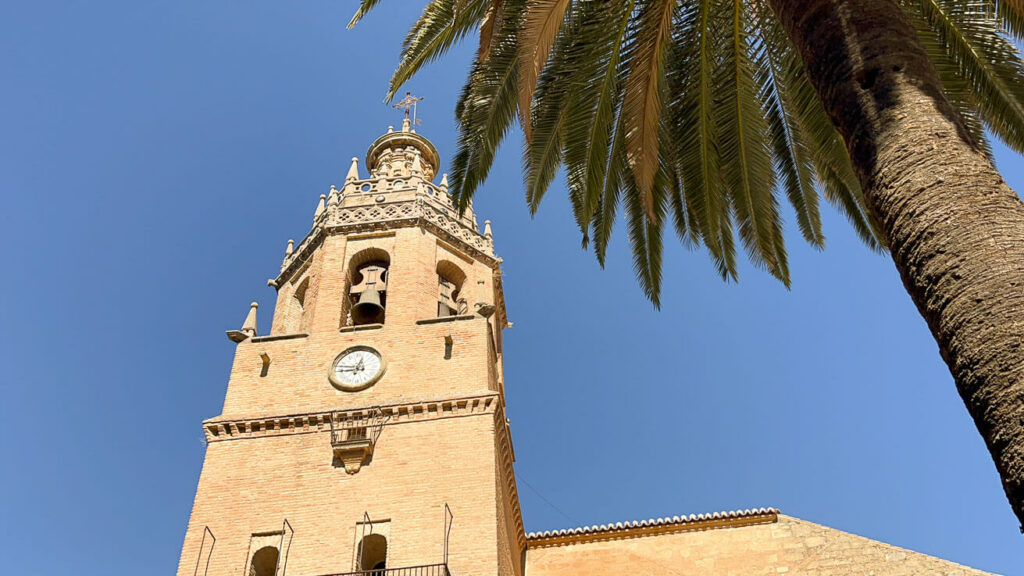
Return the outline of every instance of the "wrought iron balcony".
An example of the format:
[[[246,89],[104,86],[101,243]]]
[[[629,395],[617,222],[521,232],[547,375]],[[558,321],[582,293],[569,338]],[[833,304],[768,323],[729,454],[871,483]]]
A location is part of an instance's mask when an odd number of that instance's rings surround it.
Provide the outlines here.
[[[376,407],[368,412],[357,417],[349,418],[333,415],[331,419],[331,441],[336,465],[343,465],[347,473],[352,474],[357,473],[363,464],[367,462],[373,453],[374,447],[384,425],[389,418],[384,416],[380,408]]]
[[[451,576],[447,564],[442,563],[440,564],[424,565],[408,567],[377,569],[335,574],[323,575],[324,576]]]

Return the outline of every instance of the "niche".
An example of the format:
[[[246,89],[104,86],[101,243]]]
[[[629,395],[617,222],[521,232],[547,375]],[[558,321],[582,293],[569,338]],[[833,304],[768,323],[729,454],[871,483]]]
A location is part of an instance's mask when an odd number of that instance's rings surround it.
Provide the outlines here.
[[[278,562],[279,554],[277,547],[271,546],[265,546],[254,553],[250,564],[248,576],[275,576]]]
[[[362,539],[358,548],[358,562],[359,570],[373,574],[382,574],[386,570],[387,562],[387,539],[382,534],[369,534]]]
[[[288,332],[300,332],[304,331],[306,322],[306,300],[310,282],[307,276],[299,285],[295,290],[293,300],[292,325],[296,328]]]

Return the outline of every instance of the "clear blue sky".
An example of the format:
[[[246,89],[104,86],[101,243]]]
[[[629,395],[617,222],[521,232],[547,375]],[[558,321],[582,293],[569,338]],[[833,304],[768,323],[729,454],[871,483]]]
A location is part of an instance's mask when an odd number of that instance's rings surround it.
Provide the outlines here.
[[[276,274],[287,240],[307,233],[318,196],[343,180],[349,161],[400,116],[380,102],[416,3],[389,1],[353,32],[345,29],[354,1],[37,1],[0,4],[0,243],[8,266],[0,293],[0,423],[0,557],[8,574],[169,574],[175,570],[203,455],[200,420],[219,414],[233,352],[223,330],[239,326],[252,299],[271,309],[275,294],[265,281]],[[497,250],[504,257],[511,330],[506,332],[507,388],[526,527],[531,530],[772,505],[791,515],[995,572],[1023,575],[1022,540],[984,446],[929,335],[887,257],[868,252],[831,208],[824,215],[828,247],[823,253],[808,248],[788,221],[793,290],[746,266],[737,285],[721,283],[705,255],[668,242],[663,310],[654,312],[634,283],[622,227],[603,272],[591,254],[580,250],[561,181],[552,188],[537,218],[529,218],[520,183],[518,134],[503,148],[476,205],[479,217],[493,220]],[[468,45],[409,85],[424,97],[421,129],[448,158],[454,150],[453,106],[473,48]],[[999,148],[997,159],[1011,185],[1024,190],[1020,159]]]

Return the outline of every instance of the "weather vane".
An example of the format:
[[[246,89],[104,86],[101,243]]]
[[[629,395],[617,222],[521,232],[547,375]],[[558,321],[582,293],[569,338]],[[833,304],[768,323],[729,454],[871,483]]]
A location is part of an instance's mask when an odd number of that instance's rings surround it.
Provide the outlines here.
[[[418,102],[424,99],[423,97],[414,97],[411,92],[407,92],[404,98],[396,104],[392,106],[397,109],[404,109],[405,113],[405,118],[410,118],[410,108],[412,111],[411,121],[414,125],[418,125],[420,122],[416,115]]]

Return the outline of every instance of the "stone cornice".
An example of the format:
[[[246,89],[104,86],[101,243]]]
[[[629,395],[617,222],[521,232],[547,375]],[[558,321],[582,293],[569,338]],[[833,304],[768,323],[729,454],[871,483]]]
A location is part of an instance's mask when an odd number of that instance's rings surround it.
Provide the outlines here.
[[[294,275],[311,256],[326,235],[387,231],[418,226],[427,229],[443,240],[496,269],[501,260],[493,255],[493,244],[490,238],[481,234],[471,226],[471,220],[454,215],[454,208],[447,206],[436,198],[448,196],[446,192],[436,191],[432,195],[408,190],[404,198],[385,201],[377,204],[357,205],[332,205],[319,216],[313,228],[287,258],[274,284],[280,286]]]
[[[496,428],[498,432],[498,443],[500,455],[506,478],[506,484],[511,502],[520,550],[525,550],[527,546],[527,537],[523,523],[520,502],[514,468],[515,457],[512,443],[511,432],[506,419],[503,402],[501,402],[495,411]]]
[[[333,418],[336,425],[341,421],[365,417],[372,409],[379,408],[388,421],[386,427],[405,423],[494,413],[498,411],[498,394],[488,394],[458,398],[428,399],[378,406],[271,416],[258,416],[228,419],[216,418],[204,420],[203,427],[207,442],[215,442],[251,438],[325,432],[331,432]]]
[[[773,508],[760,508],[751,510],[734,511],[637,521],[533,533],[527,534],[527,548],[542,548],[603,541],[626,539],[674,533],[729,528],[774,523],[778,521],[779,511]]]

